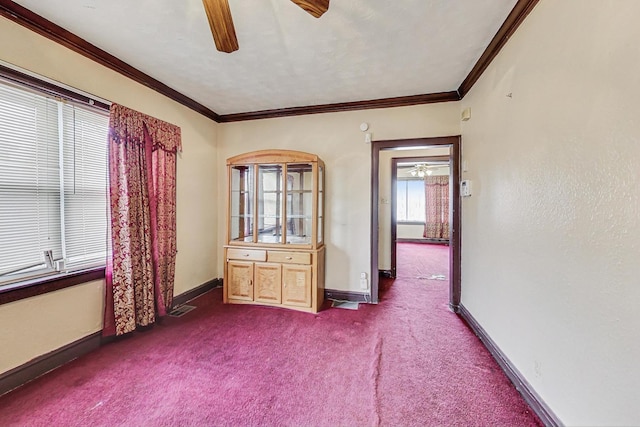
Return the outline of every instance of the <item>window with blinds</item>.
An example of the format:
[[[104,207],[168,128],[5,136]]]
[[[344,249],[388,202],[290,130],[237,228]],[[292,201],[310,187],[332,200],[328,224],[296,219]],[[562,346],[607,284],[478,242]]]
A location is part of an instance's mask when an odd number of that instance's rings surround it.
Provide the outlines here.
[[[63,102],[0,80],[0,286],[38,276],[82,269],[105,264],[107,252],[108,213],[107,188],[107,149],[108,117],[107,113]]]
[[[396,217],[398,222],[417,222],[424,223],[426,214],[425,209],[425,185],[423,179],[398,178],[397,183],[397,191],[396,195],[397,205]]]

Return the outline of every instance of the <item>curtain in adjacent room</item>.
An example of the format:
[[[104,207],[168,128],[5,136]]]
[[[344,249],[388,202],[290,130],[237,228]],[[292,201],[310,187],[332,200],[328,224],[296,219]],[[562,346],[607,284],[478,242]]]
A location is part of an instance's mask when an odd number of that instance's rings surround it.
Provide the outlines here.
[[[434,239],[449,239],[449,176],[425,176],[425,204],[426,216],[425,227],[423,237]]]
[[[163,316],[172,305],[176,250],[176,154],[181,148],[181,135],[179,127],[113,103],[110,110],[109,133],[109,169],[112,257],[107,264],[107,282],[104,335],[120,335],[132,331],[138,326],[146,326],[155,322],[156,317]]]

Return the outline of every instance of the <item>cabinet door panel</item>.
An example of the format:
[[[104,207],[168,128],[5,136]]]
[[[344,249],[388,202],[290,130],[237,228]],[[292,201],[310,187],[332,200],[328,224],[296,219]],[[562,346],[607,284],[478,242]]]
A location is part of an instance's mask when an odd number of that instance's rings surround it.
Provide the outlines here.
[[[265,263],[255,263],[255,301],[259,302],[276,303],[281,303],[281,264]]]
[[[311,274],[312,270],[310,265],[282,265],[282,303],[295,306],[307,307],[311,307]]]
[[[228,289],[228,298],[231,299],[244,300],[253,301],[253,284],[254,264],[250,262],[232,261],[228,261],[227,265]]]

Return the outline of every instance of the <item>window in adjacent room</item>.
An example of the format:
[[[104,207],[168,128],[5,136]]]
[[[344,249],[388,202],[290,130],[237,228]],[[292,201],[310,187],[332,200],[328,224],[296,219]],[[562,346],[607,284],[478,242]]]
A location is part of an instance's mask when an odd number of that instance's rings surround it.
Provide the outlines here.
[[[40,276],[80,270],[105,264],[107,249],[108,214],[107,187],[107,151],[108,113],[54,99],[32,90],[0,80],[0,286]]]
[[[397,222],[414,222],[425,223],[425,185],[423,179],[409,178],[397,178]]]

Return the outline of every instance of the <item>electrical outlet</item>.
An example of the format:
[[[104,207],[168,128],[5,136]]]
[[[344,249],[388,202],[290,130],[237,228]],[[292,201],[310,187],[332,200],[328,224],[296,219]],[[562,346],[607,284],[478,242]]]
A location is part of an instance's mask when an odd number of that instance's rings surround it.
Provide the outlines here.
[[[360,272],[360,289],[364,290],[368,290],[368,283],[367,274],[366,272],[362,272],[361,274]]]

